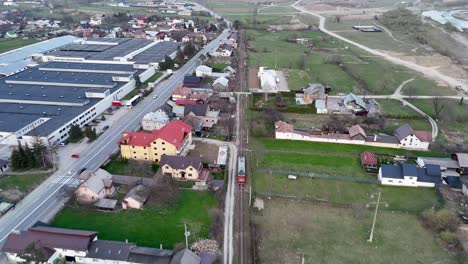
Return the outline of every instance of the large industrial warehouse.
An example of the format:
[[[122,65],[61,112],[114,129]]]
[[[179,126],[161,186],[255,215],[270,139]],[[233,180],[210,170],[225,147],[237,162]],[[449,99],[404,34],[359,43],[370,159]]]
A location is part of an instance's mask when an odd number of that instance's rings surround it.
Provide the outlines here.
[[[82,127],[111,107],[113,101],[120,100],[135,88],[135,77],[139,77],[142,83],[156,73],[159,62],[163,61],[166,56],[174,57],[178,46],[177,43],[166,41],[157,42],[141,39],[79,39],[39,55],[41,63],[34,67],[25,69],[0,80],[0,144],[8,144],[13,145],[31,142],[37,135],[50,145],[56,144],[68,138],[68,132],[71,125],[75,124]],[[0,54],[0,62],[4,56],[14,57],[14,51],[7,54]],[[38,53],[29,47],[30,56],[38,57]],[[24,50],[18,56],[24,57]]]

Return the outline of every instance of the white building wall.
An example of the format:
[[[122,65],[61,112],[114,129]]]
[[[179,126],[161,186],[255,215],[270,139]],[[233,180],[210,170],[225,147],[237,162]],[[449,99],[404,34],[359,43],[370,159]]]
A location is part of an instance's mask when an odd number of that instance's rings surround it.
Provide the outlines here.
[[[400,141],[402,148],[408,149],[423,150],[427,150],[429,146],[429,142],[423,142],[418,138],[414,135],[410,135]]]
[[[142,83],[146,81],[152,76],[156,73],[156,69],[153,67],[148,68],[146,71],[145,71],[139,75],[140,80]]]
[[[122,201],[122,205],[123,209],[131,209],[129,208],[136,209],[142,209],[143,205],[143,204],[130,197],[131,198],[127,198]]]

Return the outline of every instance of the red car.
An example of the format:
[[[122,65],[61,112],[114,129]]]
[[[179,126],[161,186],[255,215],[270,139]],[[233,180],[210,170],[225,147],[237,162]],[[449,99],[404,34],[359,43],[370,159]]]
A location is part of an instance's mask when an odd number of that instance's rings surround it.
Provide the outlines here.
[[[79,158],[79,154],[72,154],[71,157],[74,158]]]

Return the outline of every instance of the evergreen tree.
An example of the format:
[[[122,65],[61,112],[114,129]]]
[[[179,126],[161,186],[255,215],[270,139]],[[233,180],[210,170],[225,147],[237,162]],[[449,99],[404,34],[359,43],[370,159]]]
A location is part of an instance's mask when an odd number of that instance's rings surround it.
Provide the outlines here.
[[[83,136],[83,132],[82,131],[78,125],[72,125],[69,132],[69,136],[70,142],[76,142],[80,140]]]
[[[166,56],[163,62],[162,61],[159,65],[160,70],[165,70],[174,68],[174,61],[171,57],[167,56]]]
[[[86,127],[84,133],[84,134],[89,140],[90,141],[94,141],[97,137],[97,136],[96,132],[94,128],[92,130],[90,127]]]
[[[32,148],[31,148],[26,144],[24,148],[24,157],[26,166],[25,169],[37,168],[37,161]]]

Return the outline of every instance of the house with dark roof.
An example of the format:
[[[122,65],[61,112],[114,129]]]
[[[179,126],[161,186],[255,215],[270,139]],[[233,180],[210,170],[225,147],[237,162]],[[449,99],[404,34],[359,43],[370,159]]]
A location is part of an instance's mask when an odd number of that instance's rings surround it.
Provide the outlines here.
[[[432,133],[429,131],[417,131],[412,129],[408,124],[404,124],[395,130],[394,134],[398,139],[400,143],[402,148],[411,149],[416,149],[427,150],[429,146],[430,142],[432,142]]]
[[[98,240],[96,231],[86,231],[47,227],[49,226],[35,226],[23,231],[10,233],[6,239],[3,245],[2,251],[6,253],[7,258],[10,263],[25,263],[21,256],[28,246],[34,245],[36,249],[42,252],[46,260],[44,263],[58,263],[58,260],[64,257],[68,263],[109,263],[132,264],[140,263],[143,264],[151,263],[158,264],[170,264],[174,256],[174,251],[154,248],[140,247],[134,243],[102,240]]]
[[[379,168],[378,178],[382,185],[404,186],[413,187],[434,187],[442,182],[441,168],[437,165],[428,165],[422,169],[415,164],[404,164],[396,165],[384,164]]]
[[[48,260],[58,258],[57,253],[59,253],[69,261],[72,262],[76,262],[76,257],[82,257],[86,256],[88,249],[94,240],[96,239],[97,233],[93,231],[84,231],[49,227],[37,226],[21,231],[14,231],[9,234],[3,245],[2,250],[6,255],[8,260],[12,263],[24,263],[25,261],[21,257],[27,247],[34,245],[35,248],[43,253],[44,257]]]
[[[199,256],[190,250],[186,248],[187,249],[184,249],[175,254],[170,263],[171,264],[199,264],[201,263],[201,259],[200,256]]]
[[[118,142],[120,149],[122,158],[129,159],[153,161],[159,163],[163,155],[171,155],[184,156],[188,153],[190,145],[192,144],[192,127],[182,121],[178,120],[176,121],[171,121],[159,130],[154,130],[150,133],[144,132],[124,132],[122,137]]]
[[[186,87],[196,87],[200,86],[202,82],[202,78],[201,77],[191,76],[185,76],[183,80],[183,86]]]
[[[199,119],[203,122],[202,124],[202,128],[206,129],[210,129],[211,128],[218,123],[220,112],[219,110],[214,110],[210,109],[208,104],[186,104],[184,110],[184,115],[185,117],[189,116],[193,116]]]
[[[195,181],[197,185],[206,185],[207,181],[208,181],[210,176],[209,171],[205,168],[203,168],[203,164],[201,158],[197,157],[190,157],[172,156],[166,155],[161,158],[160,167],[162,174],[169,175],[173,178],[180,181]]]

